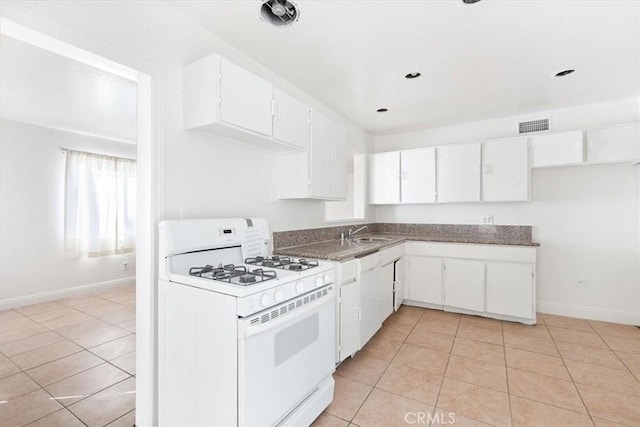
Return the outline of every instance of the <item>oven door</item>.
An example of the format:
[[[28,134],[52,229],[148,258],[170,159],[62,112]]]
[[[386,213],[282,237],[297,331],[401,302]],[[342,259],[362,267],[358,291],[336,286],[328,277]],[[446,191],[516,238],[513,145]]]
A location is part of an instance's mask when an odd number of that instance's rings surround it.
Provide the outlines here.
[[[333,284],[254,315],[239,320],[238,411],[239,426],[270,426],[275,425],[312,394],[320,383],[335,371],[335,293]]]

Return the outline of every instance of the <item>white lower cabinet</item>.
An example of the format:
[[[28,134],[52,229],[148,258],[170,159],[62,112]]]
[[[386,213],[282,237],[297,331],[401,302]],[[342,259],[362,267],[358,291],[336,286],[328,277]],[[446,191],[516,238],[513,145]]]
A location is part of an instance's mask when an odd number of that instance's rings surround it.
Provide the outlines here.
[[[438,258],[419,256],[408,256],[406,263],[407,269],[406,276],[406,299],[421,303],[430,304],[442,306],[442,259]]]
[[[491,313],[521,318],[532,318],[534,315],[534,289],[533,285],[534,277],[534,266],[527,264],[491,261],[486,263],[486,311]]]
[[[338,347],[339,351],[338,362],[340,362],[360,349],[360,324],[361,318],[360,297],[360,281],[355,280],[350,283],[340,286],[340,311],[339,345]]]
[[[444,259],[444,266],[443,282],[444,286],[444,303],[445,307],[464,309],[479,312],[484,312],[484,292],[485,288],[484,277],[485,262],[481,261],[452,259]]]
[[[393,313],[394,309],[394,303],[395,271],[395,267],[393,262],[384,265],[381,269],[381,273],[382,285],[380,289],[381,291],[381,315],[383,320]]]
[[[406,297],[405,304],[484,316],[530,324],[536,324],[535,291],[536,247],[422,242],[411,241],[406,243],[405,257],[407,270],[405,275]]]

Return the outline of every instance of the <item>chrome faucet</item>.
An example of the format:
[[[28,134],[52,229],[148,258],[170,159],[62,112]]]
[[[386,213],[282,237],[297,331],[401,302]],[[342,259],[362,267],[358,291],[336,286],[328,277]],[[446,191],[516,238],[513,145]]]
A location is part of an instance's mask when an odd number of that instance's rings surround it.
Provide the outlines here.
[[[368,228],[368,225],[365,225],[359,228],[354,231],[351,229],[348,230],[348,236],[349,238],[356,234],[364,229]]]

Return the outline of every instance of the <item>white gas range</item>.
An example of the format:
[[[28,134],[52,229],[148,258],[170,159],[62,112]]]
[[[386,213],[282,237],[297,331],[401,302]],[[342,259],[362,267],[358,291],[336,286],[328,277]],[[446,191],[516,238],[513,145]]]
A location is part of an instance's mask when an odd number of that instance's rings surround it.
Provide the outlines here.
[[[333,268],[329,262],[269,256],[270,234],[266,220],[253,218],[168,221],[160,222],[159,325],[159,424],[164,425],[233,425],[244,426],[309,425],[332,401],[335,345],[335,292]]]

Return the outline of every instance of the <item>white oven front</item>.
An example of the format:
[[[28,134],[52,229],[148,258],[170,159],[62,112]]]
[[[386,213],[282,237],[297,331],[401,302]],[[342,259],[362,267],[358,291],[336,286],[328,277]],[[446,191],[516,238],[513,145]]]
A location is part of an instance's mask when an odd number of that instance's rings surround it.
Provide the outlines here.
[[[254,315],[239,319],[238,364],[238,425],[243,426],[271,426],[279,424],[297,408],[305,407],[304,402],[335,369],[335,285],[329,285]]]

